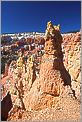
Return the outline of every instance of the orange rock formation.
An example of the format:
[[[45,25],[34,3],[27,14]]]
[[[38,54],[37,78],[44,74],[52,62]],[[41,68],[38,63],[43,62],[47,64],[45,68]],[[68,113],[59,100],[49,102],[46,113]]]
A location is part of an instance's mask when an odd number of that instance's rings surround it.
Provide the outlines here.
[[[50,20],[50,22],[48,22],[46,31],[45,36],[45,53],[42,58],[41,66],[40,71],[40,78],[35,80],[35,82],[34,82],[30,91],[26,96],[24,99],[25,106],[27,110],[30,109],[37,109],[35,110],[43,108],[47,106],[50,106],[50,104],[53,104],[54,99],[57,99],[54,97],[61,95],[63,91],[64,86],[64,82],[67,82],[63,80],[66,80],[65,77],[63,77],[66,73],[65,74],[65,70],[66,71],[63,65],[63,56],[61,46],[62,41],[62,37],[60,33],[59,26],[57,27],[58,26],[53,26],[53,25]],[[64,72],[64,74],[60,72]],[[27,104],[26,102],[27,100]]]

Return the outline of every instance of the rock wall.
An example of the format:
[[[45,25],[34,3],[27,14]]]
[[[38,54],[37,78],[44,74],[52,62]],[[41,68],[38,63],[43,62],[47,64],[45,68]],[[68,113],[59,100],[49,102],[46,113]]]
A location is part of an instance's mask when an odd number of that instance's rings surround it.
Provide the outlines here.
[[[76,32],[78,33],[64,34],[63,37],[62,50],[64,55],[63,59],[64,65],[67,70],[69,73],[71,77],[71,82],[72,88],[75,92],[75,96],[80,100],[80,97],[81,93],[80,95],[81,90],[80,92],[81,88],[81,66],[80,62],[81,52],[81,32]]]

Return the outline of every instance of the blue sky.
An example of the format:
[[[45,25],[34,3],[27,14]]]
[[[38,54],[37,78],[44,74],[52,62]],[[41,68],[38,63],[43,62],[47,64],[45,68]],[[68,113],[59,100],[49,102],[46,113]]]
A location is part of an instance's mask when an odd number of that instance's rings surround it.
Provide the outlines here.
[[[80,30],[81,26],[81,2],[79,1],[45,1],[26,1],[5,1],[1,2],[1,33],[7,33],[24,32],[45,32],[47,22],[51,20],[53,24],[60,24],[61,26],[61,32],[65,32],[77,30]]]

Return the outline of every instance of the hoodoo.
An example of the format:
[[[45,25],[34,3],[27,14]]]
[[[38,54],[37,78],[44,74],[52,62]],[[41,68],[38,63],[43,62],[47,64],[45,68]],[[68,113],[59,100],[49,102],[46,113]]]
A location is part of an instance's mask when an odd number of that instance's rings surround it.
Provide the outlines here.
[[[51,21],[47,23],[47,28],[45,34],[45,46],[44,48],[45,52],[42,58],[40,70],[40,77],[34,81],[34,82],[30,91],[26,96],[24,99],[25,103],[25,106],[27,110],[30,109],[40,109],[49,105],[50,106],[49,104],[51,104],[54,98],[55,97],[60,96],[62,92],[63,88],[64,80],[63,80],[61,72],[63,62],[62,58],[63,60],[62,48],[61,50],[62,37],[60,33],[60,26],[58,25],[59,26],[54,26],[51,22]],[[27,100],[27,104],[26,102]]]

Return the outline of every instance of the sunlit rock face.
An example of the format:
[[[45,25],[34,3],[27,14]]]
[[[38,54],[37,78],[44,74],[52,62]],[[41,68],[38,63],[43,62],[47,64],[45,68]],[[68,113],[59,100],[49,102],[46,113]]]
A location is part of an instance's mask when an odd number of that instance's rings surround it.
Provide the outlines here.
[[[80,60],[81,52],[81,32],[75,32],[77,33],[64,34],[63,37],[62,50],[64,55],[63,59],[64,65],[66,69],[69,73],[71,77],[71,86],[74,91],[75,91],[75,94],[76,98],[80,100],[81,95],[80,91],[81,93],[81,64]]]

